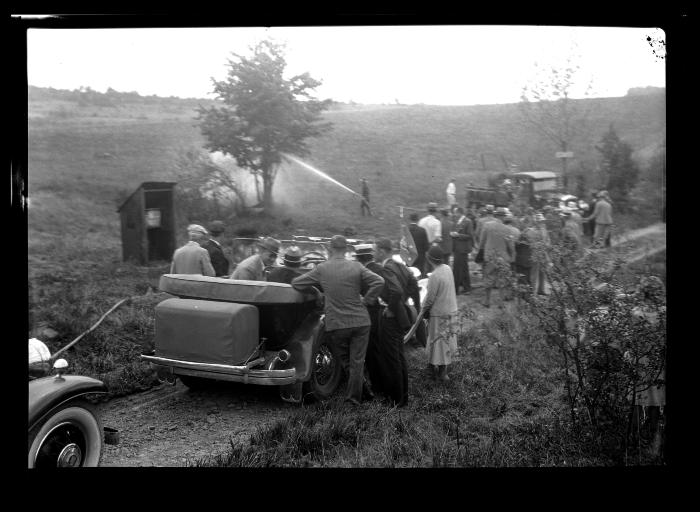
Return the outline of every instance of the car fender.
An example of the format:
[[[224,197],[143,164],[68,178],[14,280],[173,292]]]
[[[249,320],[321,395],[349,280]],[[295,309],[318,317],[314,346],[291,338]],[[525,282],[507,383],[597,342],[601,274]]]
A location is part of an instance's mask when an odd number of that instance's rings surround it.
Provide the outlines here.
[[[85,376],[71,375],[64,375],[60,377],[46,377],[29,381],[28,412],[28,429],[30,430],[56,408],[63,404],[80,396],[93,393],[102,394],[108,392],[105,384],[99,380]]]
[[[304,320],[285,347],[290,352],[291,356],[290,360],[296,371],[297,381],[306,381],[311,377],[313,358],[320,345],[324,327],[324,323],[321,315],[317,312],[311,312]]]

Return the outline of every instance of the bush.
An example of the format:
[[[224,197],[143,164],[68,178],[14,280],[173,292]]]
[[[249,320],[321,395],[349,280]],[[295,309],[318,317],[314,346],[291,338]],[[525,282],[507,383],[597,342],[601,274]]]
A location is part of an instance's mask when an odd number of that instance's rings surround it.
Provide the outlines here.
[[[544,297],[522,293],[527,305],[526,314],[536,320],[551,346],[559,353],[558,365],[562,373],[572,425],[582,423],[591,427],[605,440],[623,440],[616,447],[626,447],[631,440],[632,420],[638,394],[655,385],[663,385],[662,373],[665,359],[666,327],[665,293],[663,284],[658,278],[637,276],[632,286],[620,278],[622,262],[606,255],[591,252],[576,261],[564,247],[554,246],[548,249],[550,256],[545,258],[542,247],[535,248],[541,260],[549,259],[546,274],[552,286],[551,294]]]

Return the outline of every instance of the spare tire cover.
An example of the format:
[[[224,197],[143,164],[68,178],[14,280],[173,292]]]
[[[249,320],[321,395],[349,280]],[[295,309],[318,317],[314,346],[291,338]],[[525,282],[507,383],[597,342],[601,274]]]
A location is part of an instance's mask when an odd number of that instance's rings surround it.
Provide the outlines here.
[[[258,304],[278,304],[301,303],[316,299],[313,295],[303,294],[294,289],[290,284],[260,281],[238,280],[187,274],[166,274],[161,276],[159,284],[159,290],[183,298],[192,298],[241,303]]]

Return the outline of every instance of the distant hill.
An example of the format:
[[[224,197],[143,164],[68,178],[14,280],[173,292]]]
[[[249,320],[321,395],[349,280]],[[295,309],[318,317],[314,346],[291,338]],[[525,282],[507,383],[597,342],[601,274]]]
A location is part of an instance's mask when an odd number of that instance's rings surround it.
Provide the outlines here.
[[[311,155],[303,160],[357,191],[359,177],[368,177],[373,208],[380,218],[361,219],[358,198],[296,165],[283,165],[273,192],[276,201],[286,206],[297,226],[307,226],[311,231],[329,233],[353,223],[366,233],[393,232],[398,224],[397,205],[420,207],[432,200],[444,203],[444,189],[450,177],[457,178],[457,185],[486,185],[488,176],[514,164],[521,170],[540,169],[559,170],[561,163],[554,155],[558,149],[521,123],[517,104],[468,106],[391,105],[336,105],[324,115],[335,127],[329,134],[310,142]],[[213,104],[212,100],[146,97],[133,93],[56,90],[29,86],[29,170],[30,238],[90,230],[96,234],[109,232],[108,243],[119,246],[119,226],[114,203],[121,190],[134,190],[142,181],[170,179],[178,151],[202,147],[203,140],[195,119],[197,106]],[[631,89],[626,97],[578,100],[590,106],[590,137],[571,148],[575,156],[569,164],[571,170],[591,173],[599,157],[594,147],[612,123],[621,139],[632,145],[634,156],[643,166],[666,136],[665,90]]]

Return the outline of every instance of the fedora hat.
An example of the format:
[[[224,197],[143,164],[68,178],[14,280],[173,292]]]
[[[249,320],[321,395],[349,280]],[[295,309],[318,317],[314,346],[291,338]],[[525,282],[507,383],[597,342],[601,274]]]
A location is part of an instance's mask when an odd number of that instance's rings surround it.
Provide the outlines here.
[[[214,220],[209,226],[209,230],[213,235],[217,235],[223,233],[225,230],[225,226],[223,222],[219,220]]]
[[[290,246],[287,250],[284,255],[283,259],[283,263],[285,266],[296,267],[300,266],[301,262],[302,253],[299,247],[295,246]]]
[[[394,250],[394,247],[392,241],[388,238],[381,238],[376,241],[376,245],[377,249],[381,249],[390,252]]]
[[[260,247],[275,254],[279,252],[280,245],[279,241],[271,237],[265,237],[256,244]]]
[[[330,247],[336,249],[346,249],[348,245],[346,237],[341,235],[334,235],[330,240]]]

